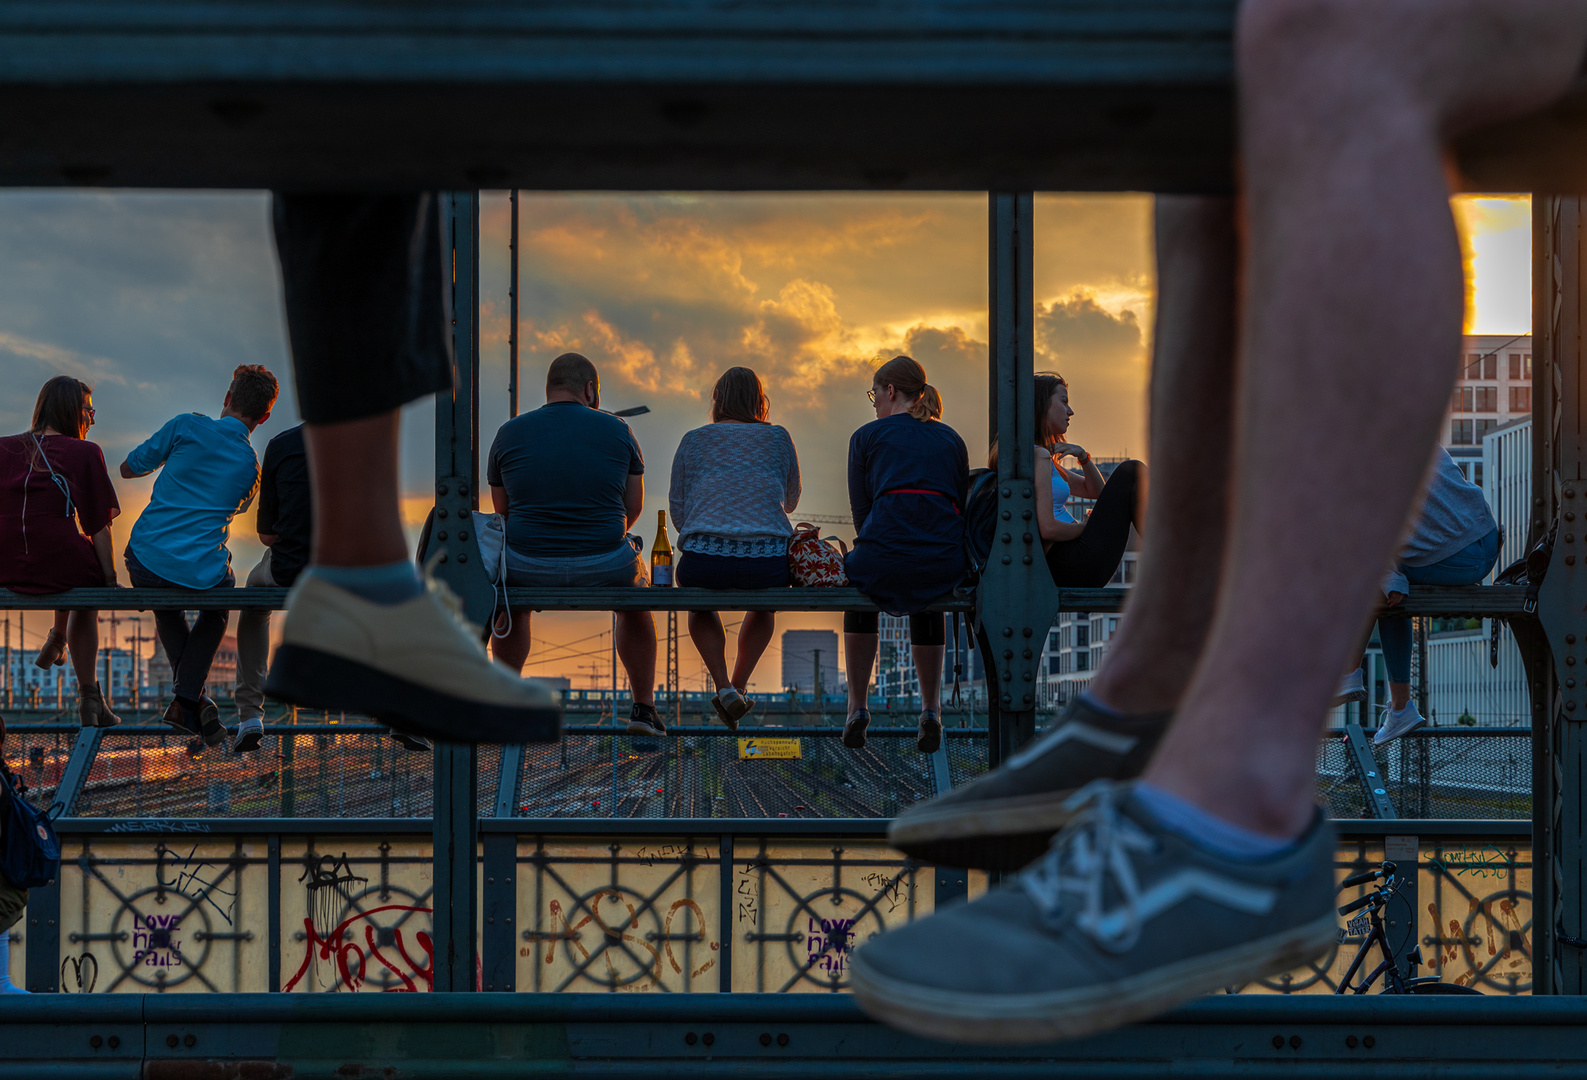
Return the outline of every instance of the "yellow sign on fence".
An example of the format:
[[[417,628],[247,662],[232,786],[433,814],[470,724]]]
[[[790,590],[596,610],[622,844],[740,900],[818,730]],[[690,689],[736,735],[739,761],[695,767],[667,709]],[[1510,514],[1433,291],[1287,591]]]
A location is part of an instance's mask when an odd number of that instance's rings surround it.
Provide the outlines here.
[[[739,738],[739,755],[740,760],[759,759],[802,759],[802,740],[795,738]]]

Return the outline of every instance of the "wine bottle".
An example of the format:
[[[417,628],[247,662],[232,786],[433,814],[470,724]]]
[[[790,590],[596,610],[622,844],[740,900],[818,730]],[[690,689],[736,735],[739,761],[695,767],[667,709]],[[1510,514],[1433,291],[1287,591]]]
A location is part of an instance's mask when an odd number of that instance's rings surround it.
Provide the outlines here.
[[[666,520],[667,512],[662,510],[658,512],[658,529],[651,551],[652,585],[659,587],[669,587],[674,584],[673,571],[673,552],[668,536]]]

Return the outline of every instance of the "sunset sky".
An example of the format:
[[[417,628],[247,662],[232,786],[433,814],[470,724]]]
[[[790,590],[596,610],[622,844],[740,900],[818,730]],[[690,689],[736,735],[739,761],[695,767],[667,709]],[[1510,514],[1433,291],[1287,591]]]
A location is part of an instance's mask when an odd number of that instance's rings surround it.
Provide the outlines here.
[[[608,409],[647,404],[652,412],[631,422],[647,460],[647,514],[638,525],[648,546],[665,498],[672,452],[684,432],[706,421],[710,386],[722,370],[738,363],[755,368],[768,385],[773,420],[789,428],[801,456],[804,514],[846,515],[844,464],[849,433],[873,416],[864,396],[875,364],[901,351],[920,359],[947,402],[945,416],[975,450],[986,445],[987,211],[983,195],[524,195],[521,200],[521,406],[541,405],[545,366],[556,353],[575,348],[596,361]],[[99,423],[91,434],[113,469],[131,448],[178,411],[217,412],[233,365],[263,362],[282,378],[284,393],[275,415],[253,438],[259,454],[271,435],[298,422],[265,194],[39,193],[0,194],[0,432],[25,431],[38,386],[53,373],[72,373],[94,384]],[[1037,196],[1036,273],[1039,367],[1064,373],[1077,411],[1070,436],[1099,456],[1145,455],[1144,394],[1154,289],[1149,195]],[[1456,212],[1467,240],[1470,332],[1525,333],[1530,319],[1530,209],[1526,199],[1459,199]],[[482,200],[482,455],[507,413],[508,198],[496,193]],[[605,615],[540,616],[528,673],[568,675],[579,686],[609,680]],[[410,406],[404,436],[405,512],[416,529],[431,499],[433,404]],[[152,485],[149,479],[116,482],[125,513],[114,528],[118,553]],[[234,523],[231,547],[239,580],[260,556],[250,514]],[[700,687],[703,670],[685,637],[680,664],[685,687]],[[756,681],[762,689],[781,685],[775,640]],[[838,626],[834,617],[784,615],[778,627]],[[45,617],[32,616],[29,643],[41,639]]]

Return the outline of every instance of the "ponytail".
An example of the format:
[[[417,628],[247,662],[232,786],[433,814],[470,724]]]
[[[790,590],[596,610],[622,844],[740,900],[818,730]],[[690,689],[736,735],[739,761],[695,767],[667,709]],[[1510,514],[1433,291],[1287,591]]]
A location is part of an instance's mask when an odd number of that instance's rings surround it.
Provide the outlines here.
[[[877,386],[891,386],[901,395],[910,401],[907,411],[913,417],[921,421],[941,418],[942,400],[940,394],[927,382],[924,368],[915,360],[906,356],[897,356],[882,365],[875,374],[873,381]]]

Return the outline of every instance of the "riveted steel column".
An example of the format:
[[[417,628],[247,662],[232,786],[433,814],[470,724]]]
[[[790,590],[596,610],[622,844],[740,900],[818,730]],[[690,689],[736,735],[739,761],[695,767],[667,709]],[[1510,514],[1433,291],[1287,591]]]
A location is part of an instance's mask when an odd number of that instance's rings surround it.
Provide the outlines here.
[[[1033,196],[1029,193],[993,193],[990,197],[990,311],[991,417],[999,448],[998,463],[999,512],[987,567],[978,590],[977,605],[988,684],[990,762],[994,767],[1034,735],[1040,644],[1057,612],[1057,592],[1045,563],[1035,516],[1033,477],[1035,440],[1034,393]]]
[[[1530,649],[1528,680],[1533,684],[1535,745],[1543,751],[1536,771],[1541,784],[1534,792],[1534,892],[1547,900],[1535,908],[1539,989],[1572,995],[1587,992],[1587,853],[1582,832],[1587,826],[1587,792],[1582,788],[1587,751],[1587,563],[1587,381],[1584,377],[1582,332],[1587,324],[1587,238],[1582,195],[1538,197],[1534,201],[1534,429],[1533,534],[1540,534],[1556,521],[1558,533],[1547,575],[1539,593],[1537,613],[1546,647]]]
[[[436,510],[430,549],[437,574],[462,597],[470,617],[481,623],[489,617],[489,601],[479,610],[479,585],[490,591],[481,569],[470,513],[476,507],[479,464],[478,399],[478,195],[472,192],[454,192],[440,196],[452,267],[453,376],[451,393],[436,395]],[[434,990],[439,991],[473,991],[476,987],[478,805],[477,800],[477,754],[474,746],[442,743],[434,751],[433,870]]]

